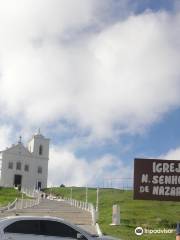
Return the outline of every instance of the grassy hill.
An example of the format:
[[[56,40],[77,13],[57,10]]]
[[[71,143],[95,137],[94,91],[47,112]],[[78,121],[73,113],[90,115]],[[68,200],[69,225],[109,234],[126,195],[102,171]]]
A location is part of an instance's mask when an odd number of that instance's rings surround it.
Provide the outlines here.
[[[0,207],[5,206],[10,202],[12,202],[17,198],[21,198],[22,194],[18,191],[16,189],[10,188],[4,188],[0,187]]]
[[[137,200],[133,200],[133,191],[128,191],[113,189],[100,189],[99,194],[99,222],[101,229],[103,233],[118,237],[125,240],[134,240],[138,239],[145,240],[145,239],[152,240],[168,240],[175,239],[175,231],[171,234],[144,234],[141,236],[136,236],[134,232],[135,228],[138,226],[148,229],[176,229],[176,223],[180,221],[180,202],[147,201]],[[108,225],[112,222],[112,204],[119,204],[121,213],[121,226],[112,226]],[[52,193],[58,196],[70,197],[71,188],[53,188],[51,189],[47,189],[46,192]],[[73,187],[73,198],[79,200],[85,201],[85,188],[79,188]],[[96,204],[96,189],[92,188],[88,190],[88,201]]]

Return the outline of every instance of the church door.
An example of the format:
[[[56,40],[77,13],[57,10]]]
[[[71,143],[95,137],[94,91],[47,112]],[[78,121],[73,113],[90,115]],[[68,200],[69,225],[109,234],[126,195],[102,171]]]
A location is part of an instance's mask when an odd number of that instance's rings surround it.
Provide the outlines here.
[[[22,175],[14,175],[14,186],[16,187],[20,187],[21,188],[22,179]]]
[[[38,189],[41,189],[42,185],[40,181],[38,181]]]

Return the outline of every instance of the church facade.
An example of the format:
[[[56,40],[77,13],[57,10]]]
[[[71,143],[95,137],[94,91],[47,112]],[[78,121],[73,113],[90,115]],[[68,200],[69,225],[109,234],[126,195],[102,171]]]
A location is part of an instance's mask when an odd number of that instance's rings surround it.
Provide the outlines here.
[[[48,170],[49,152],[49,139],[40,134],[40,133],[33,135],[31,139],[28,144],[26,148],[21,141],[21,137],[17,144],[10,147],[5,150],[0,152],[0,186],[7,187],[16,187],[30,189],[39,189],[47,187]]]

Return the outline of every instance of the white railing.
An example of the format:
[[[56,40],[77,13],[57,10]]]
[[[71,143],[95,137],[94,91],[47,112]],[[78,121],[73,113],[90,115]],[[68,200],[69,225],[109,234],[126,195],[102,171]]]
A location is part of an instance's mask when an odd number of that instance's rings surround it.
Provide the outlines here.
[[[6,211],[14,208],[16,204],[17,200],[17,198],[12,202],[11,202],[7,205],[3,207],[0,208],[0,212]]]
[[[64,201],[72,206],[82,209],[82,210],[90,212],[92,217],[92,225],[96,225],[96,224],[98,221],[98,211],[97,211],[92,203],[85,202],[69,198],[63,197],[65,198],[60,197],[56,197],[51,194],[50,194],[48,198],[48,199],[58,201]]]
[[[39,196],[44,193],[41,192],[41,191],[33,189],[31,189],[23,188],[22,186],[21,191],[21,192],[25,194],[27,196],[35,198],[41,197]]]
[[[73,199],[67,198],[63,198],[65,199],[60,198],[61,200],[65,200],[64,201],[72,206],[82,209],[82,210],[90,212],[92,217],[92,225],[96,225],[96,224],[98,221],[98,210],[97,212],[93,204],[91,203],[81,201]],[[59,199],[58,198],[54,198],[54,200],[58,200],[59,202]]]
[[[14,208],[16,204],[18,199],[16,198],[13,202],[8,204],[8,209],[7,210],[13,209]]]
[[[0,212],[15,210],[27,208],[30,208],[34,206],[39,204],[41,200],[41,197],[43,193],[37,190],[34,190],[22,188],[21,191],[24,194],[29,197],[31,197],[34,199],[24,199],[23,196],[23,194],[21,199],[17,199],[17,198],[12,202],[5,206],[0,208]]]
[[[34,206],[39,204],[40,200],[39,198],[33,199],[25,199],[21,198],[23,199],[17,199],[17,200],[13,209],[11,210],[19,210],[27,208],[30,208]]]
[[[44,193],[39,190],[23,188],[22,186],[21,191],[22,193],[29,197],[31,197],[34,199],[23,199],[23,194],[21,199],[18,199],[19,204],[18,202],[16,205],[16,209],[21,209],[25,208],[32,207],[39,204],[41,200],[41,196],[43,195],[44,197]]]

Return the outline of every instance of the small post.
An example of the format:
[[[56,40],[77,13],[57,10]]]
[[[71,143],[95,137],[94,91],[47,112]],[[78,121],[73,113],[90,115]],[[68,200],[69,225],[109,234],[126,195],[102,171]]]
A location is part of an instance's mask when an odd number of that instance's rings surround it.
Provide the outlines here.
[[[92,225],[95,226],[97,221],[95,220],[97,220],[96,217],[96,212],[93,206],[92,211]]]
[[[28,207],[27,198],[26,201],[25,208],[27,208]]]
[[[97,188],[97,196],[96,203],[96,207],[95,216],[96,214],[95,218],[96,216],[96,222],[98,222],[99,216],[99,188]]]
[[[10,205],[11,203],[9,201],[7,209],[8,211],[10,209]]]
[[[70,198],[72,202],[72,186],[71,188],[71,191]]]
[[[88,202],[88,187],[86,185],[86,205]]]
[[[21,209],[23,209],[23,194],[22,192],[21,204]]]
[[[119,205],[113,205],[112,214],[112,224],[109,224],[113,226],[120,225],[120,209]]]
[[[176,240],[180,240],[180,223],[177,223],[176,234]]]
[[[40,202],[40,197],[38,192],[37,203],[38,205]]]
[[[99,203],[99,188],[97,188],[97,192],[96,205],[96,210],[98,213]]]
[[[17,209],[17,205],[18,199],[17,200],[15,203],[14,209],[16,210]]]

